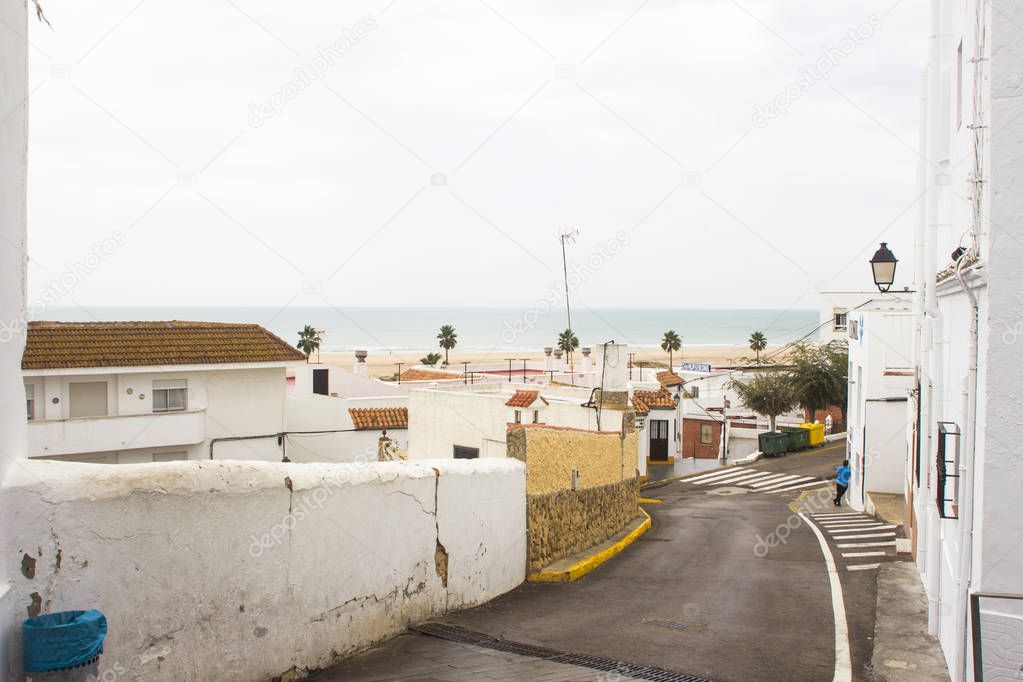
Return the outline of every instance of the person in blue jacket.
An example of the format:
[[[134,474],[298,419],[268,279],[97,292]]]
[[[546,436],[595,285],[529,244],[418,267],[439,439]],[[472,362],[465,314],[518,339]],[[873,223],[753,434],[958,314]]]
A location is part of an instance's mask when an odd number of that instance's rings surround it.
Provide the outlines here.
[[[834,502],[835,506],[841,506],[841,500],[847,490],[851,472],[849,465],[848,460],[843,460],[842,466],[837,467],[836,474],[836,496]]]

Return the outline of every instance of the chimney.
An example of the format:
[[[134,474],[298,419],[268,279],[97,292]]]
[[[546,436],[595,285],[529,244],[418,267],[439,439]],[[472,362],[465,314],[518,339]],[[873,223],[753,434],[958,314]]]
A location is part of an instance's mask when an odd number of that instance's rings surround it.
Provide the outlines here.
[[[592,369],[591,347],[582,347],[581,350],[582,357],[581,370],[584,373],[590,372]]]
[[[368,378],[369,374],[369,369],[366,360],[368,353],[366,350],[356,350],[354,354],[356,358],[356,362],[353,366],[352,371],[356,374]]]
[[[544,350],[545,355],[544,360],[544,371],[551,371],[553,368],[552,359],[552,355],[553,347],[545,347]]]

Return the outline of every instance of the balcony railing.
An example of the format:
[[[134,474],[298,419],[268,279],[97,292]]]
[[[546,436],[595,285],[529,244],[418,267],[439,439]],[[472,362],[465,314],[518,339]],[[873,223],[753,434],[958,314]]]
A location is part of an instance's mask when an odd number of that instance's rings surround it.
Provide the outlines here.
[[[192,445],[201,443],[206,439],[204,410],[90,417],[59,420],[32,420],[28,422],[29,456],[34,457],[67,455],[180,445]]]

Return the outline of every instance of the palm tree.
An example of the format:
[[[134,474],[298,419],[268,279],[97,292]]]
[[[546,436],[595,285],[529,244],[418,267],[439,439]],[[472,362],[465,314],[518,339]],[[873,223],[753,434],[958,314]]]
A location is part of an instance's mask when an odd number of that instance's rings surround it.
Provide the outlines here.
[[[322,341],[322,331],[316,330],[312,325],[306,325],[299,333],[299,340],[295,346],[310,357],[315,350],[319,363],[319,352]]]
[[[572,354],[579,346],[579,340],[571,329],[566,329],[559,334],[557,345],[558,348],[566,353],[568,359],[571,367],[572,367]]]
[[[664,333],[660,348],[669,354],[669,371],[673,371],[673,352],[681,350],[681,339],[677,333],[673,330],[669,330]]]
[[[793,380],[787,373],[779,371],[759,371],[750,381],[744,382],[733,379],[729,382],[729,386],[736,391],[741,402],[747,408],[768,417],[770,431],[775,431],[778,415],[788,412],[798,404],[799,400],[795,394]]]
[[[432,366],[437,364],[441,360],[441,356],[439,353],[435,353],[431,352],[424,357],[420,359],[420,364]]]
[[[749,348],[756,353],[756,361],[759,366],[760,363],[760,353],[767,348],[767,340],[765,335],[759,331],[754,331],[751,335],[749,341]]]
[[[448,365],[448,352],[457,345],[457,333],[452,325],[444,324],[440,329],[437,338],[439,342],[439,346],[445,351],[444,361],[444,365]]]

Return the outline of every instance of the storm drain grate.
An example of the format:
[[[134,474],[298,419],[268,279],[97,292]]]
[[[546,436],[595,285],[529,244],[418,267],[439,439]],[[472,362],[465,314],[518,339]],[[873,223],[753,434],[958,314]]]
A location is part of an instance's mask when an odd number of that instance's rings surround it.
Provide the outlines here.
[[[645,620],[644,623],[657,626],[680,631],[685,630],[689,628],[689,624],[667,620],[657,619],[652,619],[648,620]]]
[[[449,641],[473,645],[494,650],[607,672],[613,672],[626,677],[654,682],[711,682],[705,678],[697,677],[659,668],[625,663],[611,659],[583,654],[575,654],[497,638],[456,626],[439,623],[426,623],[409,628],[413,631]]]

